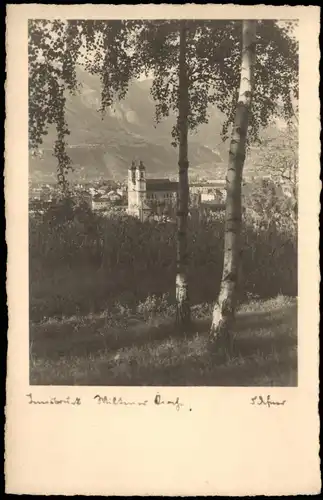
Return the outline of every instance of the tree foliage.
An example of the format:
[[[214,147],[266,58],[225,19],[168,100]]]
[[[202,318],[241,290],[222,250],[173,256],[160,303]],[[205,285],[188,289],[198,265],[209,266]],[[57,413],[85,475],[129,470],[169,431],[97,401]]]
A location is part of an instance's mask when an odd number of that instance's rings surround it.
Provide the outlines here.
[[[75,20],[63,21],[31,20],[29,24],[29,145],[31,152],[36,152],[42,143],[43,136],[47,134],[48,127],[53,124],[56,128],[57,136],[54,147],[54,154],[57,158],[58,181],[64,191],[67,187],[67,173],[72,168],[71,161],[67,153],[67,137],[70,133],[66,119],[66,98],[67,92],[74,93],[79,91],[81,85],[77,80],[77,64],[83,65],[92,74],[99,75],[102,84],[101,101],[101,111],[104,112],[116,98],[123,98],[127,90],[130,79],[135,76],[134,66],[132,62],[130,47],[131,41],[129,22],[125,21]]]
[[[216,105],[226,116],[223,128],[223,138],[227,139],[229,128],[234,118],[240,73],[241,39],[241,21],[221,20],[186,20],[187,29],[188,77],[190,110],[188,118],[190,131],[196,130],[199,124],[208,122],[209,105]],[[250,122],[250,141],[258,140],[260,128],[266,126],[275,115],[289,120],[294,114],[293,101],[298,95],[298,49],[296,40],[291,36],[293,23],[286,23],[282,26],[275,20],[259,20],[257,28],[257,58],[255,70],[255,89],[253,110]],[[178,73],[179,31],[182,21],[166,20],[143,21],[136,37],[135,55],[140,61],[145,72],[153,74],[152,95],[156,102],[156,122],[167,116],[172,112],[178,113]],[[178,130],[176,124],[173,130],[174,143],[178,142]]]

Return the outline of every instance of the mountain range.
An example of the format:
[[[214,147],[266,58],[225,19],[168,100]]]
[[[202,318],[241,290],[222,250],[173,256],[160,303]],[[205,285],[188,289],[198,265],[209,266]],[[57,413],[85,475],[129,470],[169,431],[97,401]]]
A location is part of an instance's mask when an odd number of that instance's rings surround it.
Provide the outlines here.
[[[160,177],[177,175],[178,150],[172,146],[171,130],[175,121],[174,114],[156,125],[154,118],[155,104],[150,94],[151,80],[137,80],[132,83],[125,99],[116,103],[109,109],[104,117],[99,113],[101,90],[100,79],[78,68],[78,80],[83,83],[80,90],[75,96],[67,95],[66,116],[71,134],[68,138],[68,152],[73,164],[74,172],[69,174],[70,179],[78,182],[95,180],[101,178],[119,180],[124,179],[132,160],[142,160],[146,166],[147,177]],[[220,134],[224,117],[215,106],[209,108],[209,122],[200,126],[197,132],[189,136],[189,152],[190,174],[224,179],[228,155],[228,144],[223,144]],[[30,157],[29,162],[30,180],[40,182],[56,181],[56,169],[57,161],[52,152],[56,136],[55,128],[50,128],[40,148],[40,157]]]

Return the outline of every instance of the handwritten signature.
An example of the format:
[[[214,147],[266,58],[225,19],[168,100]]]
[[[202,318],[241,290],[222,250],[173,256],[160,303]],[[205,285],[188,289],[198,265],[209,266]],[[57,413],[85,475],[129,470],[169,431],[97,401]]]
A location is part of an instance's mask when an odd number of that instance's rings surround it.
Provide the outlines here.
[[[277,401],[273,401],[272,402],[270,394],[269,396],[268,394],[266,399],[261,396],[256,396],[252,398],[251,399],[251,405],[264,405],[268,407],[269,408],[272,406],[281,406],[285,405],[286,401],[287,400]]]
[[[118,406],[147,406],[151,403],[156,406],[173,406],[178,412],[184,405],[177,396],[175,400],[167,399],[163,399],[159,393],[157,393],[153,400],[136,400],[130,401],[125,399],[121,397],[112,397],[102,396],[98,394],[93,397],[97,404],[109,405]],[[34,399],[32,393],[30,393],[25,396],[28,398],[28,404],[39,405],[66,405],[81,406],[81,398],[78,397],[74,398],[68,397],[61,399],[55,397],[51,397],[47,399],[41,400]],[[189,410],[191,411],[191,407]]]
[[[150,401],[148,399],[140,401],[128,401],[120,397],[111,397],[111,398],[97,394],[94,398],[98,404],[118,405],[129,406],[145,406],[149,405]],[[165,400],[157,393],[153,401],[153,404],[158,406],[163,405],[170,405],[175,407],[178,412],[184,405],[180,401],[179,396],[174,400]]]
[[[78,397],[74,398],[70,398],[69,396],[64,399],[57,399],[56,397],[52,397],[48,399],[44,400],[37,400],[33,399],[32,393],[30,393],[25,396],[30,399],[29,400],[29,404],[45,405],[49,404],[50,405],[66,405],[64,404],[70,405],[77,406],[81,405],[81,398]]]
[[[112,397],[102,396],[98,394],[94,396],[94,400],[99,404],[118,406],[147,406],[151,403],[156,406],[173,406],[178,412],[184,405],[177,396],[176,399],[164,399],[158,392],[152,401],[148,399],[142,400],[136,400],[130,401],[120,397]],[[50,397],[49,399],[39,400],[34,399],[32,393],[26,395],[29,404],[38,405],[64,405],[81,406],[81,398],[79,397],[72,398],[69,396],[65,398],[61,399],[54,397]],[[268,394],[266,398],[259,395],[251,398],[251,405],[271,407],[272,406],[282,406],[286,404],[287,400],[273,401]],[[190,407],[188,411],[192,411]]]

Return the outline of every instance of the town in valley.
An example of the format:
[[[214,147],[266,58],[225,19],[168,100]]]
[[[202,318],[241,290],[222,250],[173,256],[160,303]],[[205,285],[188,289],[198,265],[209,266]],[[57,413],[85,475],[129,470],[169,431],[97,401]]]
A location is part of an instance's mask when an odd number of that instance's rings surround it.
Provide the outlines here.
[[[128,170],[128,178],[123,181],[102,178],[89,182],[76,182],[70,186],[70,199],[76,204],[81,204],[95,213],[103,215],[108,214],[111,210],[131,216],[138,217],[141,221],[152,220],[160,222],[175,222],[176,214],[176,205],[178,182],[167,178],[159,178],[147,177],[147,170],[142,161],[137,162],[133,161]],[[225,208],[226,192],[226,179],[209,179],[204,177],[200,179],[193,179],[189,184],[190,202],[190,209],[189,216],[195,214],[200,217],[206,216],[209,214],[223,212]],[[60,191],[57,183],[42,183],[30,181],[29,188],[29,215],[40,216],[45,213],[47,209],[56,204],[60,198]],[[279,186],[275,186],[278,196],[290,198],[291,194],[290,182],[282,182]],[[247,193],[253,187],[254,178],[245,178],[243,184],[243,193]],[[259,178],[263,182],[270,182],[271,178],[267,174]]]

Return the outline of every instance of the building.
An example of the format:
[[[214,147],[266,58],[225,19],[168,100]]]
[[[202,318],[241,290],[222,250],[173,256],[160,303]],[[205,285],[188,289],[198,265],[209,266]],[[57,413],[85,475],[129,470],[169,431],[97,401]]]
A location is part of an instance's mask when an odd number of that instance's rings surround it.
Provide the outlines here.
[[[121,198],[123,198],[127,195],[127,191],[126,188],[122,187],[121,187],[117,189],[116,192],[117,194],[121,196]]]
[[[39,215],[44,214],[46,210],[50,207],[50,202],[48,201],[40,200],[36,199],[33,199],[29,200],[29,214],[35,215]]]
[[[115,205],[121,205],[122,203],[122,198],[119,194],[114,191],[110,191],[109,193],[104,195],[98,194],[92,197],[92,210],[96,211],[99,210],[106,210]]]
[[[105,196],[101,196],[97,195],[99,196],[94,196],[92,200],[92,210],[94,211],[105,210],[111,207],[111,201],[109,197]]]
[[[201,201],[200,205],[198,207],[198,215],[200,219],[202,219],[210,215],[211,214],[222,212],[222,214],[225,209],[225,204],[223,203],[216,203],[218,202],[211,200],[213,201],[207,201],[203,202]]]
[[[113,190],[111,190],[107,195],[107,196],[111,202],[115,203],[117,202],[121,202],[122,198],[122,196],[115,191]]]
[[[146,169],[141,161],[137,167],[133,161],[128,171],[128,214],[138,217],[142,220],[146,220],[152,215],[162,215],[166,213],[175,206],[178,186],[178,182],[171,181],[170,179],[146,179]],[[193,183],[190,186],[190,205],[197,207],[201,204],[207,203],[207,207],[214,206],[217,211],[225,206],[226,192],[226,181],[222,180],[213,180],[205,182]]]
[[[203,182],[195,182],[190,185],[190,197],[192,205],[196,207],[205,204],[206,207],[214,206],[217,211],[222,207],[224,208],[226,199],[226,180],[211,180]]]
[[[225,199],[226,193],[226,180],[210,180],[203,182],[196,182],[190,183],[190,192],[194,194],[198,194],[209,195],[213,194],[217,196],[220,196]]]
[[[147,220],[152,213],[155,211],[161,214],[169,207],[173,205],[176,197],[178,183],[170,181],[169,179],[146,179],[146,169],[141,161],[137,167],[133,161],[130,168],[128,171],[128,214],[138,217],[142,220]]]
[[[33,188],[29,190],[29,197],[32,199],[41,201],[48,202],[52,201],[52,191],[50,187],[46,186],[40,186],[42,187]]]

